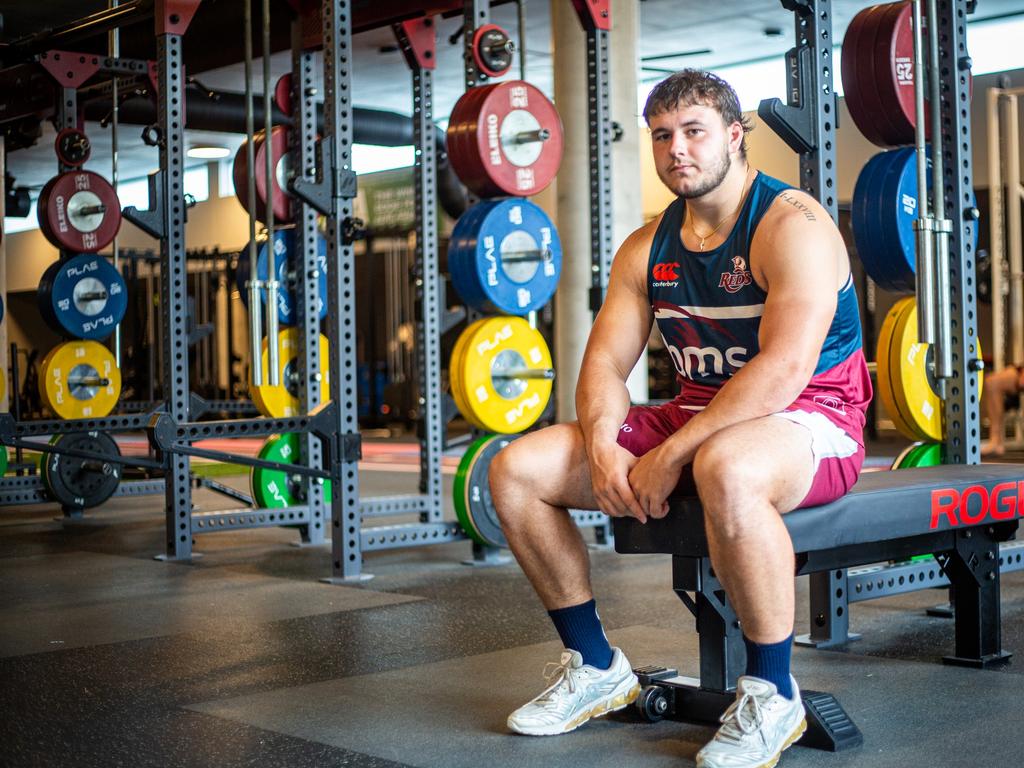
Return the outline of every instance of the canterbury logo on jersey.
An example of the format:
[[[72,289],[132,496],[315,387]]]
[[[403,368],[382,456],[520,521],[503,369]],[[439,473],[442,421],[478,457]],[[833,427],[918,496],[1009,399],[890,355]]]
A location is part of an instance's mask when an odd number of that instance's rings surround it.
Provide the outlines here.
[[[677,261],[670,263],[659,263],[655,264],[652,270],[652,277],[657,281],[674,281],[678,280],[678,274],[676,270],[680,265]]]
[[[722,272],[720,280],[719,287],[724,289],[731,294],[752,283],[752,276],[750,271],[746,269],[746,261],[740,256],[736,256],[732,258],[733,268],[732,272]]]

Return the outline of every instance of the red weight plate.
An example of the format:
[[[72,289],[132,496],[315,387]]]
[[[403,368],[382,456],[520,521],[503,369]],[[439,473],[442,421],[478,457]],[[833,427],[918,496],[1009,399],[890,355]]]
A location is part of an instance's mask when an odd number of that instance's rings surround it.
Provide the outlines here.
[[[89,158],[91,151],[91,145],[84,133],[75,128],[64,128],[56,136],[54,146],[56,154],[60,162],[67,166],[75,168],[82,166]]]
[[[489,67],[483,59],[479,49],[481,44],[482,38],[490,32],[495,31],[500,33],[507,38],[508,36],[504,29],[494,24],[486,24],[476,29],[474,33],[471,46],[474,60],[478,68],[483,72],[490,77],[499,77],[505,74],[511,67],[511,56],[509,66],[499,70]]]
[[[841,62],[841,75],[844,91],[844,97],[847,109],[855,124],[862,133],[861,125],[864,121],[865,110],[861,94],[862,85],[858,80],[856,75],[857,61],[860,53],[859,40],[869,9],[864,9],[855,15],[848,26],[843,40]]]
[[[53,236],[49,229],[49,223],[45,212],[47,208],[50,191],[56,181],[57,177],[53,177],[47,182],[41,190],[37,202],[37,218],[41,232],[49,242],[53,242]]]
[[[857,74],[859,82],[866,84],[862,92],[866,114],[867,130],[862,130],[865,136],[876,145],[884,147],[891,146],[893,138],[897,133],[888,116],[889,107],[880,98],[878,78],[883,77],[885,70],[879,71],[875,63],[876,51],[886,38],[885,31],[888,27],[888,18],[893,8],[893,4],[884,4],[871,7],[861,38]]]
[[[272,167],[274,171],[271,190],[273,211],[275,222],[288,223],[292,222],[292,215],[290,198],[280,185],[287,182],[287,174],[289,154],[287,129],[282,126],[276,126],[272,130],[270,141],[264,141],[255,146],[255,177],[258,206],[257,219],[265,212],[267,199],[265,164],[265,152],[269,150],[272,154]]]
[[[473,88],[470,97],[467,101],[462,117],[462,127],[456,138],[457,151],[460,157],[464,175],[463,180],[470,189],[476,189],[486,187],[486,173],[480,156],[476,134],[479,126],[479,114],[481,105],[486,97],[492,92],[496,84]]]
[[[292,77],[291,73],[286,73],[279,78],[275,86],[273,98],[276,105],[281,111],[290,116],[293,114],[291,101],[292,93]]]
[[[102,177],[90,171],[79,170],[62,174],[53,179],[45,201],[45,208],[38,214],[47,218],[47,228],[50,242],[57,247],[79,253],[97,252],[108,245],[118,232],[121,221],[121,213],[119,201],[113,187]],[[103,211],[90,211],[97,206],[103,206]]]
[[[233,164],[232,174],[236,197],[244,210],[249,213],[248,188],[249,168],[247,150],[248,141],[244,141],[236,153]],[[262,139],[262,132],[256,132],[253,140],[254,152]]]
[[[901,79],[908,81],[913,105],[913,36],[911,26],[910,3],[892,3],[887,8],[877,27],[872,64],[875,74],[876,87],[875,91],[885,122],[884,134],[889,147],[914,143],[913,123],[903,115],[898,94]],[[902,56],[897,60],[896,43],[900,25],[906,22],[910,46],[909,56]]]
[[[910,2],[899,3],[900,8],[888,49],[884,52],[879,50],[876,67],[883,63],[882,54],[886,54],[887,74],[881,77],[880,87],[884,88],[887,101],[891,102],[893,120],[899,130],[902,143],[909,144],[914,142],[916,125],[914,82],[915,84],[913,17],[912,6]],[[926,96],[924,105],[926,130],[930,130],[929,101]],[[927,21],[924,20],[924,33],[927,34]]]
[[[476,153],[475,165],[482,169],[483,177],[466,179],[467,185],[480,197],[508,195],[527,197],[540,192],[554,179],[560,165],[563,149],[563,135],[561,121],[554,106],[538,88],[524,81],[513,80],[495,84],[483,95],[473,120],[475,128],[472,132]],[[549,137],[543,141],[513,142],[513,137],[539,129],[548,131]]]
[[[470,115],[476,116],[477,110],[475,106],[493,85],[475,87],[468,90],[461,96],[452,111],[446,133],[446,141],[449,161],[460,180],[467,184],[467,178],[479,176],[480,171],[476,163],[478,153],[473,150],[474,142],[471,134],[475,129],[475,117],[471,119]]]

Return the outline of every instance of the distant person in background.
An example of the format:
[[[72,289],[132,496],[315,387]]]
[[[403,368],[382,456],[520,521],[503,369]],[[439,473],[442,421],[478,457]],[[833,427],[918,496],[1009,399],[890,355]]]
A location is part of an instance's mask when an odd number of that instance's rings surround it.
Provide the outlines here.
[[[983,456],[1002,456],[1005,452],[1004,440],[1005,428],[1005,414],[1007,410],[1020,410],[1020,396],[1024,388],[1024,364],[1007,367],[996,373],[985,376],[982,397],[982,413],[989,419],[989,440],[983,443],[981,448]]]

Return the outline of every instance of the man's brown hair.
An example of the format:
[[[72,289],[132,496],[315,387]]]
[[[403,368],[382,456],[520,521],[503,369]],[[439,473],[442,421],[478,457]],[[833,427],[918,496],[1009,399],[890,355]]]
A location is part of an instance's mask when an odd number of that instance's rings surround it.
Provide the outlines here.
[[[746,136],[753,128],[752,122],[743,114],[735,91],[727,82],[712,73],[696,69],[684,69],[668,77],[656,85],[649,95],[643,111],[644,117],[649,126],[652,117],[660,113],[674,110],[681,106],[691,106],[698,105],[710,107],[719,112],[726,126],[738,121],[743,128],[744,136],[740,151],[741,157],[745,158],[747,150]]]

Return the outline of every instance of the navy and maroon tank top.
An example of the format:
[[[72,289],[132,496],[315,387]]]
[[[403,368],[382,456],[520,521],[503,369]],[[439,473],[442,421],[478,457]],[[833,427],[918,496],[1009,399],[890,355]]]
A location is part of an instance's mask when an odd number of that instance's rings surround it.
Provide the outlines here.
[[[679,404],[698,407],[706,405],[723,384],[759,351],[758,332],[767,294],[754,282],[750,270],[750,249],[757,226],[779,193],[791,187],[758,171],[730,235],[719,247],[702,252],[689,251],[682,245],[680,234],[686,210],[682,197],[672,202],[667,208],[652,242],[647,281],[648,295],[665,347],[673,362],[680,385]],[[814,374],[802,397],[832,403],[839,411],[851,406],[861,418],[871,395],[870,379],[864,362],[858,304],[851,276],[839,292],[836,312],[820,353]]]

